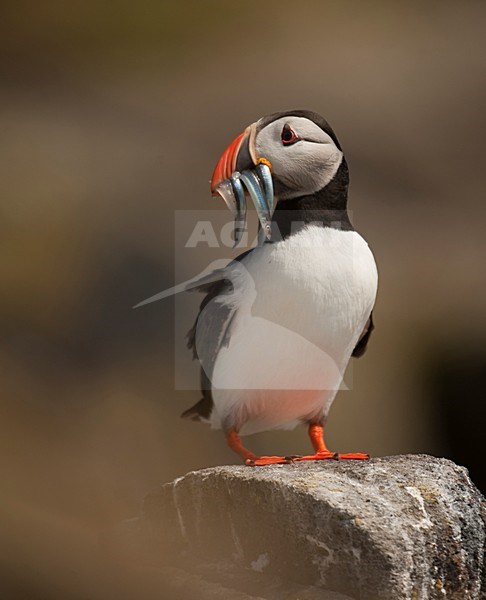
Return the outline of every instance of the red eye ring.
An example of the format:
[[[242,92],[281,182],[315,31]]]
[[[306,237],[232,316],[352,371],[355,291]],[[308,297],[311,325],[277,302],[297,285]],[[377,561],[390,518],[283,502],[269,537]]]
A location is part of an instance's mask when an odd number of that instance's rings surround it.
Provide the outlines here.
[[[286,146],[291,145],[296,142],[300,139],[293,130],[288,124],[285,124],[282,130],[281,135],[281,140],[283,145]]]

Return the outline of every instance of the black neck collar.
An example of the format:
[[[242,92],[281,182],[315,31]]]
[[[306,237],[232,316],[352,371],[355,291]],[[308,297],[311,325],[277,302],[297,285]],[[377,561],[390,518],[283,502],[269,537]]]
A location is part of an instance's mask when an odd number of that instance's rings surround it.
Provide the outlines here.
[[[329,227],[346,231],[354,231],[347,210],[347,199],[349,179],[348,167],[343,156],[341,164],[334,177],[328,185],[314,194],[278,202],[272,220],[273,232],[272,236],[273,240],[284,239],[296,233],[309,223],[314,223],[324,227]]]

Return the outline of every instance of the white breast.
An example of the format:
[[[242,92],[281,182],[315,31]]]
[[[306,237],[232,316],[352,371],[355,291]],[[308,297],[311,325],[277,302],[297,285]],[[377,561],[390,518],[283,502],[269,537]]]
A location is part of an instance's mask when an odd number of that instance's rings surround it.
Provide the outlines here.
[[[249,254],[241,263],[246,269],[246,281],[238,296],[238,310],[232,330],[229,346],[221,349],[215,362],[212,380],[212,392],[215,405],[211,423],[216,427],[229,423],[240,428],[242,433],[251,433],[272,428],[288,428],[311,416],[327,413],[334,397],[341,384],[346,366],[373,307],[377,288],[377,273],[374,258],[367,244],[358,233],[314,226],[309,226],[285,241],[265,245]]]

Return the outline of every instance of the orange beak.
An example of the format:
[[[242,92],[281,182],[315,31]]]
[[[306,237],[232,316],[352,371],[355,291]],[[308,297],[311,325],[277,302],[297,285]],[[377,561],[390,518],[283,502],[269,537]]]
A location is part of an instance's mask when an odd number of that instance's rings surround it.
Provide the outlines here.
[[[253,135],[254,125],[252,125],[247,128],[231,142],[221,156],[215,168],[210,182],[212,195],[214,196],[218,195],[216,189],[222,182],[229,178],[236,169],[236,165],[239,153],[242,147],[247,140],[251,143]]]

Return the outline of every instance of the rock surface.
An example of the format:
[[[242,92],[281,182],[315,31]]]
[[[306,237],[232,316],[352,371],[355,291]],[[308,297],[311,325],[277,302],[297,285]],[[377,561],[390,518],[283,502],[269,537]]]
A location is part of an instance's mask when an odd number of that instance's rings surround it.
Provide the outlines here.
[[[349,598],[364,600],[436,599],[474,600],[486,597],[484,576],[485,516],[484,500],[469,478],[466,470],[447,460],[423,455],[407,455],[373,459],[369,461],[324,461],[255,468],[234,466],[213,468],[191,473],[150,493],[144,503],[143,516],[123,526],[125,540],[138,545],[155,558],[159,555],[178,569],[183,565],[188,574],[184,582],[195,576],[203,599],[203,583],[217,587],[207,596],[217,598],[285,598],[342,600]]]

